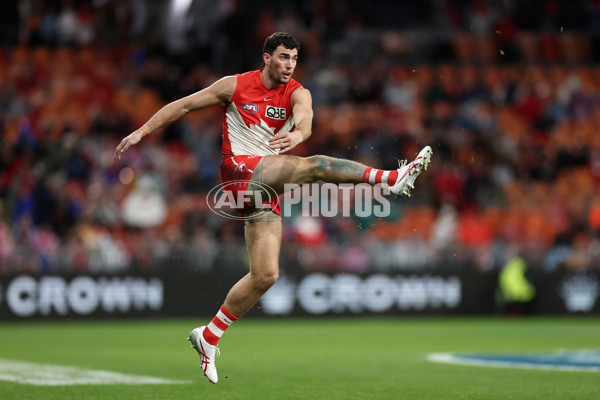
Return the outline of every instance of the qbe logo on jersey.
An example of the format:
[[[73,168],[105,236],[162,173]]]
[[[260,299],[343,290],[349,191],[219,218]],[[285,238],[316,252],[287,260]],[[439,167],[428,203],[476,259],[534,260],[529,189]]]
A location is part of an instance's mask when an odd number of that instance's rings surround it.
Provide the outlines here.
[[[268,118],[279,120],[285,120],[286,118],[286,112],[285,108],[274,107],[272,106],[267,106],[265,114]]]

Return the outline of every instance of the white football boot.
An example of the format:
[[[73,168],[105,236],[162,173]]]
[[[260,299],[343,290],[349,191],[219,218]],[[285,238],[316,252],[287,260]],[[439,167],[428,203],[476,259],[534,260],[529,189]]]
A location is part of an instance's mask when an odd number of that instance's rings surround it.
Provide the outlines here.
[[[192,330],[187,338],[192,344],[192,348],[195,348],[201,358],[201,366],[204,372],[204,374],[211,383],[216,384],[218,381],[218,376],[215,364],[215,357],[221,354],[218,346],[208,344],[203,336],[204,329],[206,329],[206,326],[202,326]]]
[[[427,169],[431,162],[432,150],[430,146],[427,146],[422,149],[414,160],[408,163],[404,160],[399,169],[398,170],[398,177],[395,184],[389,187],[390,192],[399,197],[411,197],[410,190],[414,188],[414,183],[419,174]]]

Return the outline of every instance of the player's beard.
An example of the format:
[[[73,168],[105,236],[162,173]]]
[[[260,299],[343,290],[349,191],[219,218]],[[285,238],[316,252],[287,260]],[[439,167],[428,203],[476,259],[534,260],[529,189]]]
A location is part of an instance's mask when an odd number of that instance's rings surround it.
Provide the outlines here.
[[[271,79],[275,82],[279,83],[280,84],[286,84],[290,81],[289,80],[291,77],[286,79],[283,75],[283,72],[273,71],[271,68],[270,73]]]

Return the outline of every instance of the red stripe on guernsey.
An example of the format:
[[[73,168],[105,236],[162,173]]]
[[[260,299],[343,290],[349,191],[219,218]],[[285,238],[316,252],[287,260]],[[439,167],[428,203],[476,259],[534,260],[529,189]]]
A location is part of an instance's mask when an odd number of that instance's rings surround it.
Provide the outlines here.
[[[389,172],[387,183],[388,185],[392,186],[396,183],[398,176],[398,171],[396,170],[392,171]]]
[[[224,156],[229,156],[233,155],[230,138],[229,137],[229,131],[226,116],[224,112],[224,119],[222,131],[223,134],[222,139],[222,152]]]
[[[367,167],[363,175],[363,182],[365,183],[369,183],[369,178],[370,174],[373,169],[374,168],[368,167]]]
[[[235,320],[239,319],[232,314],[222,305],[220,308],[220,311],[224,313],[223,314],[233,321],[237,321]]]

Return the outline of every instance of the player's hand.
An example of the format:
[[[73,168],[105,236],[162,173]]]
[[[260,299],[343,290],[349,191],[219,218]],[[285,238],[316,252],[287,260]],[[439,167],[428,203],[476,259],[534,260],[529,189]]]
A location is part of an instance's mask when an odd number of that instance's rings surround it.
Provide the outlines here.
[[[291,150],[299,144],[302,140],[299,132],[282,132],[270,138],[268,142],[270,147],[274,149],[279,149],[279,154],[284,153]]]
[[[126,151],[132,146],[140,142],[143,136],[144,136],[142,130],[137,130],[132,133],[123,139],[117,147],[115,151],[114,158],[115,160],[119,160],[122,154]]]

